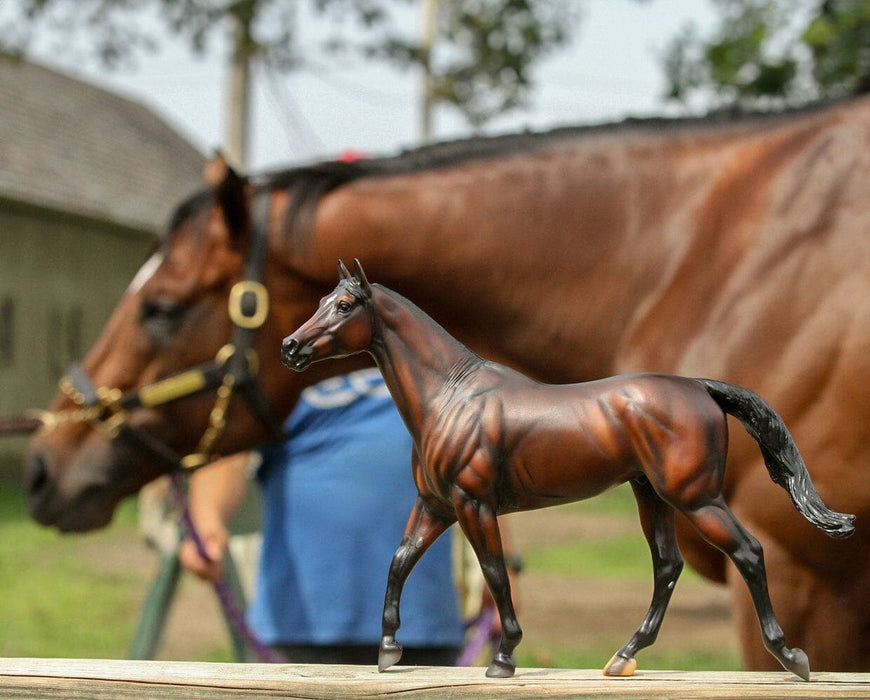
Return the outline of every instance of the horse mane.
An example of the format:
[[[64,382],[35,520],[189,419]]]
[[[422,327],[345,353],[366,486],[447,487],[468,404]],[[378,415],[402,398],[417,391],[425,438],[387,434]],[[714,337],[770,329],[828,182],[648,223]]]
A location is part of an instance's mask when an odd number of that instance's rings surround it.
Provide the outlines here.
[[[693,129],[713,129],[756,122],[767,122],[818,111],[851,98],[841,98],[811,102],[801,106],[761,111],[735,107],[725,108],[697,116],[679,117],[631,117],[615,122],[557,127],[546,131],[536,132],[529,130],[501,135],[475,136],[405,149],[394,155],[373,157],[350,161],[326,161],[285,169],[271,171],[250,177],[249,182],[257,189],[290,190],[291,202],[282,228],[286,235],[303,236],[310,230],[317,205],[326,194],[356,180],[408,174],[445,168],[471,161],[509,156],[514,154],[539,150],[558,142],[581,139],[592,135],[636,131],[651,133],[675,132]],[[188,216],[213,203],[213,190],[208,189],[192,196],[177,209],[170,225],[170,232]]]
[[[186,199],[175,209],[163,234],[160,240],[163,243],[168,242],[173,233],[177,230],[180,225],[190,217],[213,205],[215,201],[215,194],[213,188],[208,188],[195,192]]]

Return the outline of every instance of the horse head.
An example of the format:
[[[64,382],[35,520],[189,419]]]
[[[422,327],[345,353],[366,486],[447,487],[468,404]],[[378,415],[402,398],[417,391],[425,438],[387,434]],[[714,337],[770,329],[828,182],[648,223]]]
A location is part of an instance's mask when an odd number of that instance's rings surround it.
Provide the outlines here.
[[[332,293],[322,299],[314,315],[282,343],[281,360],[285,366],[300,372],[304,370],[312,363],[320,360],[343,357],[365,351],[370,345],[374,336],[374,316],[371,304],[372,289],[358,260],[354,260],[354,274],[349,272],[343,262],[339,261],[339,283]]]
[[[319,292],[299,288],[305,283],[288,279],[279,262],[266,255],[274,192],[249,182],[219,160],[212,184],[179,206],[154,252],[130,284],[94,346],[87,353],[81,365],[61,381],[61,391],[45,414],[45,424],[28,445],[25,477],[30,515],[38,522],[80,532],[108,524],[118,503],[149,481],[182,463],[197,467],[216,454],[225,454],[259,445],[290,410],[302,387],[293,387],[279,361],[278,344],[288,324],[305,317]],[[293,315],[294,302],[307,311]]]

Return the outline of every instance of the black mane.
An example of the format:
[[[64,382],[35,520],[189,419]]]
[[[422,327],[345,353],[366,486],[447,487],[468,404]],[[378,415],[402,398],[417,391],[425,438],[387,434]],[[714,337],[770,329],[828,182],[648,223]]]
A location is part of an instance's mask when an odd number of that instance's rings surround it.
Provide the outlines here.
[[[478,136],[442,142],[401,151],[396,155],[368,158],[352,161],[328,161],[263,173],[249,178],[256,189],[288,189],[291,194],[291,204],[283,229],[296,235],[304,235],[310,226],[319,200],[328,193],[346,184],[363,178],[382,177],[439,169],[470,161],[504,156],[541,149],[561,141],[575,140],[591,135],[635,131],[658,133],[690,129],[711,129],[752,122],[770,121],[823,109],[843,100],[826,100],[798,107],[760,112],[733,107],[698,116],[677,118],[665,117],[627,118],[619,122],[561,127],[542,132],[527,131],[493,136]],[[192,197],[178,208],[173,217],[170,232],[186,217],[213,203],[212,190],[208,189]]]

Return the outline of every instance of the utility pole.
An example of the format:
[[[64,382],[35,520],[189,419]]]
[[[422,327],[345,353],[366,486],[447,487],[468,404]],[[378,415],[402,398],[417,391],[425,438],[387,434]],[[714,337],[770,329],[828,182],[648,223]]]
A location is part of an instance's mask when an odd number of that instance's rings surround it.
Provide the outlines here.
[[[431,58],[436,35],[437,26],[438,0],[422,0],[422,26],[420,46],[421,63],[423,71],[421,91],[421,106],[419,128],[419,138],[422,143],[430,143],[432,139],[432,124],[434,108],[434,88],[433,84]]]
[[[251,33],[253,20],[256,14],[257,0],[240,0],[231,7],[232,25],[231,29],[232,47],[231,63],[229,68],[225,112],[225,154],[230,164],[244,171],[248,165],[249,153],[249,130],[251,107],[251,66],[257,51],[257,47]]]

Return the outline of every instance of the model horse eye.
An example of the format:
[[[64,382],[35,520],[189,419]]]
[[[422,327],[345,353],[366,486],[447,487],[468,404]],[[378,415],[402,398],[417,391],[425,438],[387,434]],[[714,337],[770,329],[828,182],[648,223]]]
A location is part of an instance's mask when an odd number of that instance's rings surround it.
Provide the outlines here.
[[[140,322],[152,337],[159,342],[169,342],[178,330],[183,319],[186,309],[184,305],[165,300],[145,300],[140,311]]]
[[[352,308],[352,304],[347,301],[343,300],[338,302],[337,306],[337,310],[341,313],[348,313]]]

